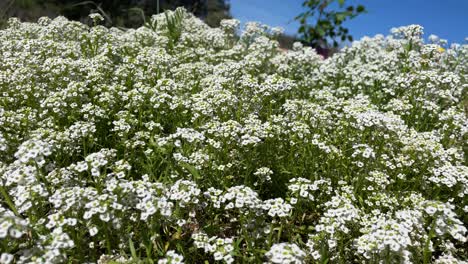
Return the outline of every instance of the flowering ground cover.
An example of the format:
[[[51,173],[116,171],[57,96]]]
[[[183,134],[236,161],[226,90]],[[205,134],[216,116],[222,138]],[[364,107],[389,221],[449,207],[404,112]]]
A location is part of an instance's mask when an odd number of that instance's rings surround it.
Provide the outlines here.
[[[453,45],[444,49],[444,41],[423,42],[421,27],[414,25],[394,29],[391,35],[363,39],[324,61],[313,49],[296,44],[293,50],[281,51],[275,39],[279,30],[254,23],[247,24],[245,30],[238,34],[239,21],[225,19],[219,28],[211,28],[183,10],[174,12],[153,16],[146,26],[135,30],[110,29],[97,25],[101,16],[93,15],[96,24],[92,27],[60,17],[53,20],[42,18],[36,23],[22,23],[13,18],[0,34],[0,263],[358,263],[461,263],[468,258],[467,229],[468,219],[467,108],[468,45]]]

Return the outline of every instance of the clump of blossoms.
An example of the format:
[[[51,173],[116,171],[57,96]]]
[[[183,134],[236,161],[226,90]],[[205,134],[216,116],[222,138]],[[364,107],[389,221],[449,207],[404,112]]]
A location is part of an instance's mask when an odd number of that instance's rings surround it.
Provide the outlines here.
[[[365,37],[325,60],[311,48],[296,43],[292,50],[281,50],[276,39],[281,30],[256,23],[247,23],[242,30],[238,19],[223,20],[219,28],[211,28],[182,8],[152,17],[144,27],[125,30],[100,26],[104,18],[98,14],[89,15],[92,26],[62,18],[40,18],[37,23],[24,23],[12,17],[0,35],[0,263],[361,263],[462,263],[467,259],[468,193],[467,133],[468,45],[451,44],[434,35],[425,41],[422,27],[417,25],[395,28],[389,36]]]
[[[296,264],[303,263],[306,253],[299,248],[296,244],[284,243],[274,244],[269,251],[265,254],[271,263],[281,263]]]
[[[167,251],[166,254],[165,258],[158,260],[158,264],[183,264],[183,256],[182,256],[178,254],[173,250],[169,250],[171,251]]]
[[[214,261],[222,261],[229,264],[235,262],[231,254],[234,249],[233,242],[233,238],[219,238],[215,236],[209,237],[203,233],[196,233],[192,235],[192,239],[194,240],[194,244],[197,248],[204,249],[205,253],[213,254]]]

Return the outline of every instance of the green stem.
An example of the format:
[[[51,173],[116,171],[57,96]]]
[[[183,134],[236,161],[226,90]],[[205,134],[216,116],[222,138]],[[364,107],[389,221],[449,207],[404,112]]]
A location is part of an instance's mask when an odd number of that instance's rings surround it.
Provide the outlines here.
[[[108,227],[106,226],[105,230],[106,242],[106,246],[108,253],[108,254],[112,254],[112,249],[111,242],[110,233]]]
[[[426,239],[423,253],[423,264],[430,263],[432,253],[429,249],[429,246],[432,238],[434,237],[435,222],[434,220],[431,224],[431,228],[428,234],[427,241]]]
[[[246,245],[247,243],[247,248],[249,252],[252,252],[251,244],[249,240],[249,234],[248,234],[246,229],[244,227],[244,218],[245,217],[241,216],[241,222],[240,222],[242,230],[243,235],[245,239]]]
[[[277,243],[279,243],[281,239],[282,231],[283,227],[283,223],[282,222],[278,231],[277,239]]]
[[[7,192],[2,185],[1,187],[0,185],[0,192],[4,198],[4,199],[6,203],[16,216],[20,216],[20,215],[17,210],[14,204],[10,198],[10,197]]]
[[[273,231],[274,229],[273,224],[270,224],[270,230],[269,234],[268,247],[271,247],[273,238]]]

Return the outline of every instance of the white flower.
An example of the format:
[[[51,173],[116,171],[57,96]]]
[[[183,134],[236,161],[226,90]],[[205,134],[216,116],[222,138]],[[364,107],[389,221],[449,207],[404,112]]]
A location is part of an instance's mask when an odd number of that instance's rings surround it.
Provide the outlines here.
[[[437,209],[436,208],[432,206],[429,206],[425,208],[425,210],[429,215],[433,215],[436,211],[437,213]]]
[[[104,17],[102,17],[102,15],[98,13],[92,13],[90,14],[89,15],[89,16],[92,20],[96,22],[99,21],[104,21]]]
[[[170,250],[166,252],[166,257],[163,259],[158,260],[158,264],[183,264],[183,256],[182,256],[178,254],[173,250]]]
[[[98,228],[94,226],[90,228],[89,231],[89,232],[91,236],[95,236],[98,232]]]
[[[306,257],[306,253],[300,249],[297,245],[288,243],[282,243],[278,244],[274,244],[270,249],[265,255],[273,263],[294,263],[298,264],[303,263],[304,258]]]
[[[293,205],[297,203],[297,198],[291,198],[290,203]]]
[[[220,252],[215,252],[213,256],[214,256],[214,259],[219,261],[219,260],[223,259],[223,254]]]
[[[3,264],[8,264],[12,262],[14,258],[15,257],[11,254],[7,253],[2,253],[0,257],[0,263]]]

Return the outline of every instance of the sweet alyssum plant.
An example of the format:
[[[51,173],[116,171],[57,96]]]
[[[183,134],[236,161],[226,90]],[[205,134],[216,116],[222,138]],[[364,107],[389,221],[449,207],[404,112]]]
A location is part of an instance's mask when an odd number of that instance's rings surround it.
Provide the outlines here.
[[[239,21],[225,19],[219,28],[211,28],[180,8],[177,12],[154,16],[145,27],[124,31],[98,25],[99,15],[93,15],[96,24],[92,27],[60,17],[55,19],[42,18],[36,23],[23,23],[11,18],[8,27],[0,32],[0,263],[381,263],[464,263],[467,258],[468,191],[466,93],[467,85],[468,45],[454,45],[443,48],[444,42],[424,44],[421,26],[412,25],[393,30],[392,35],[364,38],[325,61],[310,48],[296,44],[293,50],[281,51],[275,39],[278,30],[249,22],[241,34],[237,34]]]

